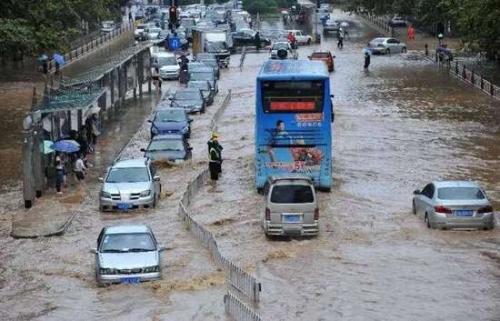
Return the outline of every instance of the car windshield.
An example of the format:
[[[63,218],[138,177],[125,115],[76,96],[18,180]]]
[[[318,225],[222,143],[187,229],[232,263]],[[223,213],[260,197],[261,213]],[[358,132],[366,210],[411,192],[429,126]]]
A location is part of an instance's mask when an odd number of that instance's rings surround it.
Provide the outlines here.
[[[201,104],[202,100],[201,96],[200,99],[191,99],[173,100],[171,105],[176,106],[182,107],[187,106],[196,106]]]
[[[213,78],[213,73],[209,72],[195,72],[190,75],[190,79],[193,80],[212,80]]]
[[[158,139],[151,141],[151,142],[148,148],[148,151],[166,151],[164,150],[173,151],[182,151],[184,150],[184,146],[182,141],[180,140],[168,139]]]
[[[196,81],[192,82],[188,82],[188,87],[191,88],[196,88],[204,90],[209,90],[209,84],[207,82],[199,81]]]
[[[296,203],[312,203],[314,200],[313,192],[310,186],[306,185],[278,185],[273,187],[271,197],[271,203],[281,203],[285,204]]]
[[[288,50],[288,43],[277,43],[273,45],[272,50],[278,50],[283,49]]]
[[[327,53],[313,53],[312,56],[312,58],[317,58],[321,59],[328,58],[329,56],[329,54]]]
[[[481,200],[486,198],[483,193],[479,188],[475,187],[444,187],[438,189],[438,198],[444,200]]]
[[[124,233],[122,234],[106,234],[103,239],[101,246],[100,251],[105,253],[122,252],[135,252],[152,251],[156,250],[155,244],[150,234],[146,233]]]
[[[162,66],[177,65],[177,61],[174,56],[171,56],[167,57],[158,57],[157,60],[159,65]]]
[[[217,41],[215,42],[208,42],[207,44],[207,48],[209,52],[214,51],[222,51],[227,50],[227,45],[225,42]]]
[[[111,183],[128,183],[145,182],[149,182],[149,176],[148,171],[146,167],[131,167],[129,168],[112,168],[109,173],[106,182]]]
[[[176,93],[175,92],[174,99],[176,100],[191,99],[195,99],[199,98],[200,93],[198,92],[200,91],[196,91],[192,90],[194,91],[180,91]]]
[[[185,112],[182,110],[177,110],[173,109],[175,110],[166,110],[158,111],[156,115],[155,121],[164,122],[178,122],[185,121]]]

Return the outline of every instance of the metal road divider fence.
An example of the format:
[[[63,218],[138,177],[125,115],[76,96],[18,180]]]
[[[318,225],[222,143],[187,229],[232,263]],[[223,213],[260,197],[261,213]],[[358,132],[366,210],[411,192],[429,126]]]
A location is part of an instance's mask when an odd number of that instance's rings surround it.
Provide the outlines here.
[[[228,292],[224,297],[225,312],[232,316],[236,321],[262,321],[262,318],[252,310],[249,308],[234,295],[232,293]]]
[[[393,37],[395,37],[395,31],[393,27],[389,25],[389,24],[386,20],[381,17],[364,13],[357,13],[357,15],[370,23],[376,27],[383,33],[388,36]]]
[[[449,74],[458,78],[467,83],[472,85],[492,97],[500,100],[500,87],[493,84],[489,81],[484,79],[482,75],[474,72],[474,71],[468,68],[463,64],[458,61],[455,61],[454,65],[445,63],[440,65],[447,67]]]
[[[239,267],[221,253],[214,235],[201,224],[196,221],[188,210],[200,189],[208,182],[210,176],[208,169],[205,169],[194,178],[188,185],[179,203],[178,213],[186,224],[191,233],[207,248],[218,266],[222,268],[225,273],[230,286],[227,293],[224,298],[226,312],[232,316],[237,321],[261,321],[262,319],[253,310],[251,306],[245,304],[231,292],[235,290],[238,294],[247,299],[253,304],[257,304],[260,300],[261,285],[256,278]],[[213,131],[217,130],[217,124],[228,105],[231,97],[230,90],[221,107],[213,116],[210,126]]]
[[[72,50],[64,55],[65,65],[66,65],[79,58],[83,55],[88,53],[100,47],[104,44],[116,38],[124,33],[129,31],[134,30],[134,25],[132,22],[123,24],[120,28],[114,30],[109,33],[100,36],[84,44],[77,48]],[[48,66],[49,72],[55,72],[56,70],[55,62],[53,59],[48,61]]]

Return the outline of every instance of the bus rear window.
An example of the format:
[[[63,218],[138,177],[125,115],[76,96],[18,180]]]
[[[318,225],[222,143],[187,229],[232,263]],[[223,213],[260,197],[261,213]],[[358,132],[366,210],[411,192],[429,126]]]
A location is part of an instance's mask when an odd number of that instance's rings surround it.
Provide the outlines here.
[[[262,95],[264,112],[269,113],[292,112],[306,113],[309,112],[322,112],[323,106],[324,84],[322,80],[315,80],[313,81],[266,81],[262,82]]]

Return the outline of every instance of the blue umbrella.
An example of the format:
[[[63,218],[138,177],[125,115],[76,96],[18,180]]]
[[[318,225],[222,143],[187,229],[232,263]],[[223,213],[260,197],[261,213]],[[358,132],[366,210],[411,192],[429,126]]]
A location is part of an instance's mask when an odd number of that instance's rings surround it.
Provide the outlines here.
[[[77,152],[80,150],[80,146],[76,141],[72,140],[61,140],[53,144],[49,147],[52,149],[59,152],[72,153]]]
[[[64,56],[61,55],[57,53],[54,53],[53,56],[53,60],[61,66],[65,64],[65,61]]]

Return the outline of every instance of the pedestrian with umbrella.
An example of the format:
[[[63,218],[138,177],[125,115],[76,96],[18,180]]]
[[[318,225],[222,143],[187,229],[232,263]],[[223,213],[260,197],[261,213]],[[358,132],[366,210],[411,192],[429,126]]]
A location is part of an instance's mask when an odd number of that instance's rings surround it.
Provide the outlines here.
[[[64,56],[58,53],[54,53],[53,55],[53,59],[55,63],[56,70],[56,74],[59,74],[60,67],[64,65],[65,63],[65,61]]]

